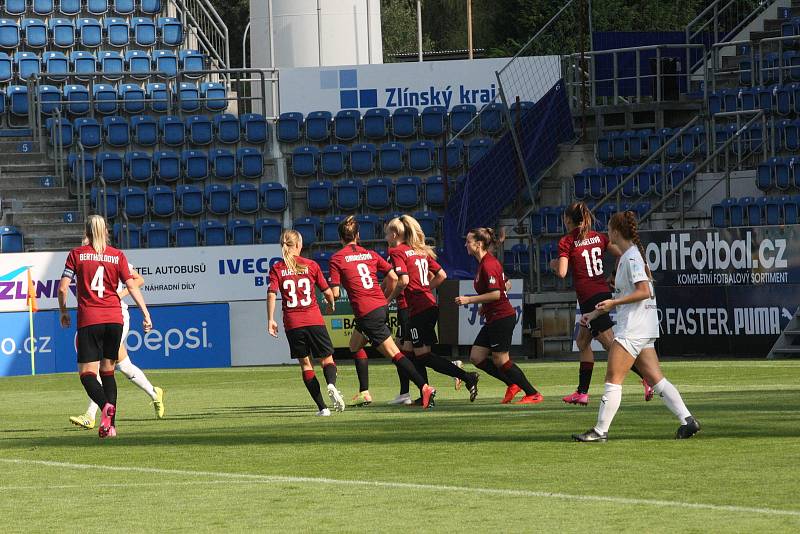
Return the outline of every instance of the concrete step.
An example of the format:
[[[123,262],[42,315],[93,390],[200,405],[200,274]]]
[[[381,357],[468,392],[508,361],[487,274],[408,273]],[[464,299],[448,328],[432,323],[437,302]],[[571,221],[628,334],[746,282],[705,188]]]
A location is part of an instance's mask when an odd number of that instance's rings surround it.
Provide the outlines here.
[[[47,154],[35,153],[16,153],[0,152],[3,167],[10,166],[22,166],[39,165],[39,164],[52,166],[52,163]]]
[[[0,180],[0,191],[3,191],[19,189],[40,188],[44,190],[50,190],[50,188],[43,187],[41,183],[42,177],[40,176],[18,176],[14,174],[3,174]]]
[[[6,161],[5,156],[0,155],[3,159],[0,162],[0,167],[2,167],[2,174],[41,175],[55,175],[56,167],[51,160],[47,160],[37,163],[28,163],[20,165],[16,164],[10,164]]]
[[[24,211],[20,212],[14,211],[4,213],[5,224],[23,227],[27,227],[27,225],[40,224],[64,224],[63,219],[66,212],[76,212],[74,204],[68,209],[59,209],[55,208],[48,211]]]
[[[67,199],[69,198],[60,199],[22,200],[24,201],[3,198],[2,207],[4,211],[10,210],[17,213],[39,212],[52,210],[63,211],[77,211],[78,204],[76,199]]]
[[[780,30],[773,30],[769,31],[756,31],[750,32],[750,40],[755,41],[759,41],[766,38],[778,37],[782,36]]]
[[[67,251],[79,245],[81,240],[82,234],[74,237],[43,237],[35,238],[25,235],[24,244],[25,250],[31,252],[54,251]]]
[[[34,187],[32,188],[15,188],[2,190],[2,197],[3,201],[15,201],[43,200],[56,198],[57,199],[69,199],[69,193],[67,188],[50,188]]]
[[[83,235],[84,226],[80,223],[71,223],[58,222],[54,223],[40,223],[28,224],[23,227],[24,236],[34,238],[64,238],[69,239],[75,236],[79,236]]]

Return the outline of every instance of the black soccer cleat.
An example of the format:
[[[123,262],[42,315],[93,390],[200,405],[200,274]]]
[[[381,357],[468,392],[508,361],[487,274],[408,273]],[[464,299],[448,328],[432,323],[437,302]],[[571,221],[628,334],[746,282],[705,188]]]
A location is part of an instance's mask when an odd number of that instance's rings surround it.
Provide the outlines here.
[[[470,402],[474,402],[474,401],[478,395],[478,388],[479,374],[474,372],[467,374],[465,381],[464,381],[466,385],[470,395]]]
[[[686,439],[690,438],[701,430],[701,427],[698,421],[694,417],[690,416],[686,418],[686,423],[679,427],[676,433],[675,439]]]
[[[591,428],[586,432],[582,434],[573,434],[572,437],[574,441],[581,442],[607,442],[608,438],[608,433],[600,433],[595,430],[595,428]]]

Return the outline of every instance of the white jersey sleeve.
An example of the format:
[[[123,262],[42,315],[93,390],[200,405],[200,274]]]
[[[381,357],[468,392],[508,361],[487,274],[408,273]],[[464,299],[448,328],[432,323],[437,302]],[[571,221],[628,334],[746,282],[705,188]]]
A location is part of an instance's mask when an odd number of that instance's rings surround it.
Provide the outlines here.
[[[644,260],[637,248],[633,246],[624,253],[620,260],[615,281],[614,298],[621,298],[632,294],[636,289],[636,284],[640,282],[648,282],[650,296],[644,300],[628,304],[624,304],[617,307],[616,324],[614,328],[615,337],[630,339],[659,338],[659,324],[656,300],[652,283],[647,275]]]
[[[124,299],[120,299],[121,309],[122,307],[123,312],[126,312],[128,308],[128,304]],[[117,290],[118,293],[126,288],[126,285],[120,280]],[[128,266],[130,271],[133,272],[135,270],[133,265],[129,263]]]

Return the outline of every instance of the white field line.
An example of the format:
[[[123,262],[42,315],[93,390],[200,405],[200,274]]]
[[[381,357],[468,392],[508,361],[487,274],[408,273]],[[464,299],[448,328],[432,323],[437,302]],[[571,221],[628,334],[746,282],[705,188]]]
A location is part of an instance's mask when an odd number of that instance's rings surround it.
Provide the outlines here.
[[[371,488],[441,492],[467,493],[542,499],[554,499],[581,502],[642,506],[650,506],[658,508],[676,508],[759,515],[800,517],[800,510],[788,510],[759,507],[750,507],[664,500],[630,498],[610,496],[569,494],[540,491],[408,483],[381,481],[355,480],[306,477],[261,475],[257,474],[185,470],[127,466],[112,466],[83,464],[38,460],[0,458],[0,463],[21,465],[40,466],[76,470],[98,470],[103,471],[213,478],[222,480],[211,481],[217,483],[224,481],[282,484],[311,484],[341,486],[357,486]]]

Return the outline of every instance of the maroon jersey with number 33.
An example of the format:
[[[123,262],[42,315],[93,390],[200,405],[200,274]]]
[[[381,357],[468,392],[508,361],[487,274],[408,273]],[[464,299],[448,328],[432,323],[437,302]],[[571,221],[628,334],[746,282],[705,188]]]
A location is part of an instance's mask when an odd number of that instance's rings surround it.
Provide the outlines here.
[[[324,321],[317,303],[315,286],[324,291],[329,288],[320,268],[315,261],[297,256],[296,263],[307,266],[307,273],[298,274],[290,270],[283,261],[278,261],[271,266],[269,275],[270,281],[268,291],[276,294],[280,293],[282,301],[283,321],[285,330],[290,330],[307,326],[324,326]]]

